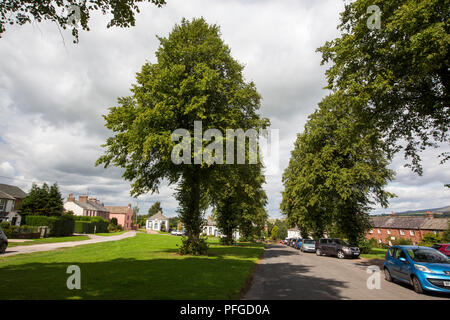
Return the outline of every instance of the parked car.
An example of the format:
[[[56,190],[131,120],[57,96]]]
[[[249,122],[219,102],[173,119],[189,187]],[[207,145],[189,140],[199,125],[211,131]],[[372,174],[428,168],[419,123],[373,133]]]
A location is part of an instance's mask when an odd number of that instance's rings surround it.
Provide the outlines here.
[[[450,293],[450,261],[448,257],[439,251],[433,248],[418,246],[391,246],[386,253],[386,257],[383,269],[384,269],[385,279],[389,281],[397,280],[406,283],[411,284],[417,293],[421,293],[425,290]]]
[[[174,230],[170,232],[172,235],[180,236],[185,235],[185,231],[183,230],[177,231],[179,230]]]
[[[431,247],[441,252],[447,256],[448,258],[450,255],[450,244],[448,243],[444,244],[435,244]]]
[[[6,236],[1,227],[0,228],[0,253],[4,253],[6,250],[8,246],[8,240]]]
[[[295,248],[297,240],[297,238],[292,238],[289,244],[291,247]]]
[[[300,250],[302,251],[300,252],[315,252],[316,250],[315,245],[315,241],[310,239],[304,239],[301,244]]]
[[[288,243],[290,239],[291,238],[285,238],[283,242],[285,245],[288,245]]]
[[[323,255],[336,256],[340,259],[343,259],[347,257],[356,258],[360,256],[360,250],[358,246],[348,244],[348,243],[341,239],[334,238],[334,239],[323,238],[316,242],[316,254],[319,256]]]

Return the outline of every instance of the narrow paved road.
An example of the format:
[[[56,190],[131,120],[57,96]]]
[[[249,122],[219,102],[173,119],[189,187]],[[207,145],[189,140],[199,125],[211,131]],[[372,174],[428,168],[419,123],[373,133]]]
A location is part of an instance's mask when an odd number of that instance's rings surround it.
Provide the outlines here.
[[[367,271],[367,263],[361,259],[349,259],[341,260],[334,257],[318,256],[313,253],[302,253],[295,249],[280,245],[269,245],[260,264],[257,266],[251,286],[244,299],[266,299],[270,300],[289,299],[299,300],[308,299],[334,299],[395,300],[399,299],[410,300],[449,299],[450,295],[440,294],[430,294],[422,295],[416,294],[409,286],[386,282],[382,273],[380,274],[381,282],[380,289],[368,289],[366,283],[370,275]]]
[[[8,256],[16,255],[18,254],[38,252],[47,251],[63,248],[71,247],[96,243],[114,241],[121,240],[127,238],[136,236],[136,231],[130,231],[116,236],[90,236],[91,239],[87,240],[56,243],[41,244],[22,246],[18,246],[7,249],[5,253],[1,255],[2,258]]]

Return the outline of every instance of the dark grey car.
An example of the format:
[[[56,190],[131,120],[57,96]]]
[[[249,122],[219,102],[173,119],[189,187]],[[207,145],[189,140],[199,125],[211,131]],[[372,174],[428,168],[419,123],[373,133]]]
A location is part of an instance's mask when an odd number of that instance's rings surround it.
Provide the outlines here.
[[[316,244],[316,254],[319,256],[323,255],[336,256],[341,259],[348,257],[353,258],[358,258],[360,254],[360,249],[356,246],[351,245],[341,239],[335,239],[321,238]]]
[[[0,253],[4,253],[6,251],[8,244],[8,240],[6,236],[0,226]]]

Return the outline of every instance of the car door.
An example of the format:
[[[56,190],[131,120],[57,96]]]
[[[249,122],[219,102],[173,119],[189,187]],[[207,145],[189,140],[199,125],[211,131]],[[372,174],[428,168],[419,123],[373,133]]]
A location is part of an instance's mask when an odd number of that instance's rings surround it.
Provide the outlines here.
[[[401,262],[399,259],[400,256],[402,251],[400,248],[392,248],[393,250],[391,253],[392,257],[389,261],[390,271],[392,276],[396,278],[401,278],[400,275]]]
[[[406,282],[410,282],[410,278],[411,270],[411,265],[404,250],[400,248],[398,250],[399,253],[397,254],[398,256],[398,277]],[[400,258],[406,259],[404,260],[406,261],[401,261]]]

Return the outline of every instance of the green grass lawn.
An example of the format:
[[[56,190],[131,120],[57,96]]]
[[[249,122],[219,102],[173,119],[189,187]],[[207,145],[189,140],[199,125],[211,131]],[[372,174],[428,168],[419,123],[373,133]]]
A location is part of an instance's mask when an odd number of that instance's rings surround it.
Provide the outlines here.
[[[33,239],[29,240],[31,241],[19,242],[9,242],[8,245],[9,248],[14,247],[21,246],[25,246],[38,244],[55,243],[61,242],[78,241],[88,240],[90,238],[87,236],[72,236],[68,237],[57,237],[51,238]]]
[[[5,299],[238,299],[240,293],[264,249],[262,244],[243,243],[238,246],[219,246],[216,239],[211,239],[208,256],[178,256],[176,245],[181,243],[181,238],[160,235],[138,234],[134,237],[117,241],[85,245],[72,248],[61,249],[54,251],[20,255],[0,258],[0,300]],[[81,290],[69,290],[66,286],[67,277],[71,276],[65,272],[70,265],[78,265],[81,270]]]
[[[122,234],[126,232],[127,231],[116,231],[118,232],[104,233],[97,233],[94,235],[101,236],[113,236]]]
[[[385,255],[387,251],[387,249],[377,248],[372,248],[369,254],[361,254],[360,257],[370,259],[385,259]]]

